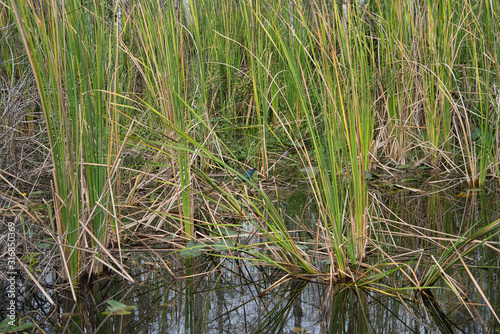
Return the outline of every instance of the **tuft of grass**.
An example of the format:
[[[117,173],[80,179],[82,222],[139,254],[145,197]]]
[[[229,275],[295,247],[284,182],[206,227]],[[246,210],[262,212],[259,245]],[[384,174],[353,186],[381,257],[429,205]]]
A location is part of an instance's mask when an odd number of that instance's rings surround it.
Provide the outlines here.
[[[119,240],[116,227],[115,182],[117,174],[117,144],[115,140],[114,114],[109,104],[109,84],[112,79],[113,51],[116,46],[112,37],[113,33],[106,21],[107,10],[104,4],[90,3],[86,9],[77,1],[70,1],[62,5],[56,2],[46,3],[37,7],[33,3],[11,1],[11,7],[34,74],[48,135],[53,165],[53,192],[56,228],[63,247],[63,267],[66,278],[75,281],[81,273],[92,274],[101,272],[103,254],[120,267],[120,263],[106,251],[112,237]],[[84,252],[86,248],[94,249],[95,254]]]

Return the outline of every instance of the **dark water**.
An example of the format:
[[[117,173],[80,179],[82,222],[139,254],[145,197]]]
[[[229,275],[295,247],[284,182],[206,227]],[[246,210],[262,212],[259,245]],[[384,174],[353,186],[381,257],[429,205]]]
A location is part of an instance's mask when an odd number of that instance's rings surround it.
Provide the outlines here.
[[[499,218],[499,194],[494,187],[468,193],[464,187],[454,187],[442,192],[451,182],[433,179],[418,187],[425,190],[425,194],[375,184],[370,186],[371,205],[376,206],[381,228],[393,231],[394,235],[380,234],[378,238],[388,254],[393,254],[397,263],[411,262],[411,269],[398,271],[376,283],[355,287],[345,284],[329,285],[316,278],[309,282],[294,279],[273,268],[254,265],[246,261],[203,255],[192,260],[193,276],[187,278],[178,254],[157,252],[169,266],[171,271],[155,268],[159,262],[157,255],[132,249],[128,250],[129,264],[135,285],[115,276],[102,277],[91,284],[82,284],[77,293],[79,302],[75,304],[68,288],[50,287],[54,274],[49,272],[43,278],[45,286],[57,303],[57,307],[50,305],[36,287],[28,281],[19,287],[18,309],[23,317],[41,326],[34,332],[60,333],[299,333],[500,333],[500,326],[483,299],[469,273],[460,264],[447,273],[467,300],[461,301],[444,280],[437,281],[436,288],[424,294],[415,290],[391,291],[391,287],[411,287],[405,273],[416,280],[420,279],[432,262],[431,254],[437,257],[450,246],[449,235],[459,235],[470,228],[478,229]],[[477,283],[496,312],[500,311],[499,284],[500,264],[498,235],[491,240],[491,247],[479,247],[463,259]],[[318,219],[318,213],[307,187],[299,187],[275,199],[285,217],[311,225]],[[135,307],[128,315],[104,315],[110,299]],[[419,233],[441,238],[433,241],[414,236]],[[376,264],[381,259],[368,255],[367,263]],[[394,245],[403,246],[408,251],[394,250]],[[415,250],[429,255],[419,257]],[[407,182],[406,187],[415,186]]]

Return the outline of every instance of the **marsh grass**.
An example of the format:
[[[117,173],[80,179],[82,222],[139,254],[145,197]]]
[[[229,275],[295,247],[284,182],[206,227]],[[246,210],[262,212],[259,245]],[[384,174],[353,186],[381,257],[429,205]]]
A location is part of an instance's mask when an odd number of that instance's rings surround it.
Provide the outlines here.
[[[67,279],[76,279],[83,274],[100,273],[104,265],[131,279],[121,261],[123,238],[146,245],[152,251],[161,243],[175,252],[190,286],[199,269],[197,256],[205,254],[278,269],[284,275],[275,288],[293,278],[323,281],[400,296],[410,291],[424,291],[442,283],[466,305],[462,292],[448,275],[476,247],[494,247],[490,240],[498,236],[498,221],[453,233],[438,225],[431,234],[425,226],[413,226],[410,216],[387,216],[383,202],[369,193],[365,172],[371,169],[394,171],[394,167],[433,167],[460,174],[469,186],[480,187],[498,176],[499,135],[498,72],[498,4],[486,1],[468,2],[374,2],[364,5],[333,1],[220,1],[140,1],[108,7],[106,2],[46,1],[39,4],[11,1],[11,7],[40,98],[53,167],[53,205],[55,224]],[[292,231],[266,189],[278,161],[295,163],[294,169],[311,171],[307,179],[319,214],[314,228],[304,229],[299,221]],[[259,167],[255,178],[243,183],[231,180],[252,167]],[[397,238],[413,237],[414,250],[399,246]],[[393,275],[403,276],[407,286],[391,286]],[[419,251],[421,244],[440,245],[435,252]],[[196,307],[186,309],[188,323],[195,321]],[[272,163],[272,157],[288,151],[292,156]],[[120,249],[116,258],[107,250],[113,245]],[[439,199],[430,197],[431,207],[439,207]],[[301,234],[313,234],[310,241],[296,236]],[[174,276],[170,262],[161,262]]]
[[[101,271],[103,262],[99,260],[106,251],[112,239],[117,240],[115,219],[117,215],[115,203],[116,155],[118,143],[114,142],[116,129],[112,124],[112,111],[106,91],[113,77],[111,52],[113,41],[109,34],[110,30],[102,20],[108,13],[103,5],[94,4],[88,11],[81,11],[78,2],[69,2],[62,6],[55,2],[41,4],[35,9],[25,2],[19,4],[12,2],[12,7],[35,79],[39,94],[48,136],[53,165],[53,196],[57,233],[64,247],[63,266],[67,279],[75,279],[81,272],[96,273]],[[85,248],[94,249],[96,256],[86,252]],[[102,47],[90,48],[91,44]],[[111,260],[120,265],[112,256]]]

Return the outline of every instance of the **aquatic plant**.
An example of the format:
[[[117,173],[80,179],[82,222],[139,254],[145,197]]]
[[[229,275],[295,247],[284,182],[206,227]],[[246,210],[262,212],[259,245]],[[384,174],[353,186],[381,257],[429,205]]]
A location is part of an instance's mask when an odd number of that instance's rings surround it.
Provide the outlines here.
[[[422,294],[442,283],[466,306],[463,295],[448,275],[458,266],[468,270],[462,259],[478,246],[493,247],[488,241],[498,235],[498,221],[454,234],[428,231],[413,224],[408,217],[389,216],[382,200],[368,191],[366,172],[376,167],[389,173],[401,168],[432,167],[458,174],[469,186],[480,187],[499,176],[498,22],[499,4],[490,1],[454,2],[377,1],[365,4],[333,1],[202,1],[157,1],[117,2],[109,8],[106,2],[50,1],[39,3],[11,1],[11,7],[39,95],[53,167],[53,207],[65,278],[75,280],[82,274],[100,273],[103,265],[132,280],[121,260],[109,252],[115,245],[122,256],[123,237],[151,248],[150,239],[169,247],[181,265],[189,287],[200,269],[200,256],[229,259],[250,265],[273,267],[282,275],[269,290],[295,278],[339,284],[398,297],[413,292],[429,303]],[[273,175],[281,158],[290,177],[305,171],[318,214],[313,228],[304,226],[297,217],[286,217],[271,195],[279,195]],[[232,181],[250,166],[258,166],[260,180],[249,176],[246,183]],[[407,257],[396,238],[415,238],[415,248]],[[278,316],[263,324],[279,331]],[[195,320],[195,307],[188,307],[186,322]],[[436,245],[436,251],[419,250],[419,243]],[[439,207],[441,198],[429,198],[429,207]],[[162,260],[161,265],[175,275],[170,263]],[[394,277],[402,278],[406,286],[396,286]],[[341,318],[338,304],[333,316]],[[281,152],[291,152],[282,160]]]
[[[52,2],[35,7],[27,2],[12,1],[11,5],[35,80],[46,126],[53,167],[53,196],[57,233],[63,248],[63,271],[68,279],[75,280],[81,271],[88,274],[101,272],[103,263],[110,261],[121,268],[120,263],[107,251],[112,239],[120,243],[119,228],[117,224],[116,190],[119,144],[116,131],[117,112],[109,104],[116,99],[106,91],[112,87],[115,93],[119,91],[116,82],[117,72],[113,72],[115,54],[118,50],[112,36],[113,29],[109,28],[102,19],[106,14],[107,10],[104,4],[91,4],[88,11],[81,10],[79,1],[70,1],[63,4]],[[102,260],[104,253],[107,258]]]

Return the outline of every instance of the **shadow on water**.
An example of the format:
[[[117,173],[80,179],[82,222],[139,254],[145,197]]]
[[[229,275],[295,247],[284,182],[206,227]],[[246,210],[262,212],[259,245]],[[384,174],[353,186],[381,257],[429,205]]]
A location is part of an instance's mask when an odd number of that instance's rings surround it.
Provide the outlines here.
[[[466,271],[460,266],[453,274],[453,279],[469,299],[464,304],[450,289],[438,288],[422,291],[414,289],[381,292],[376,286],[357,287],[353,284],[324,284],[320,279],[308,282],[290,278],[272,268],[248,264],[243,260],[218,257],[205,254],[193,259],[188,271],[171,272],[151,267],[154,262],[147,253],[134,252],[128,261],[136,284],[126,282],[115,276],[103,277],[91,284],[82,284],[78,293],[78,304],[73,303],[70,289],[63,289],[58,294],[57,307],[53,307],[41,298],[34,287],[24,286],[24,315],[44,332],[97,333],[484,333],[498,333],[500,328]],[[480,221],[483,226],[498,218],[498,193],[485,191],[463,196],[460,190],[433,193],[431,188],[425,195],[402,192],[391,193],[375,188],[369,192],[379,207],[379,215],[387,221],[402,221],[444,233],[441,242],[414,237],[410,234],[394,233],[395,243],[410,250],[447,248],[446,233],[458,234]],[[498,314],[500,300],[498,293],[499,260],[496,251],[471,252],[466,260],[478,284]],[[313,229],[318,216],[307,189],[300,189],[277,200],[284,215]],[[404,281],[401,273],[384,281],[385,286],[396,286]],[[115,301],[136,308],[110,308],[110,302]],[[395,226],[390,229],[397,233],[399,227]]]

